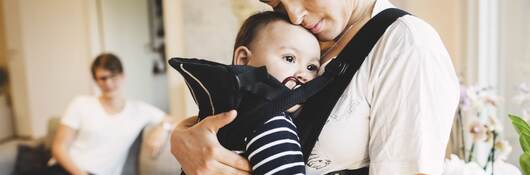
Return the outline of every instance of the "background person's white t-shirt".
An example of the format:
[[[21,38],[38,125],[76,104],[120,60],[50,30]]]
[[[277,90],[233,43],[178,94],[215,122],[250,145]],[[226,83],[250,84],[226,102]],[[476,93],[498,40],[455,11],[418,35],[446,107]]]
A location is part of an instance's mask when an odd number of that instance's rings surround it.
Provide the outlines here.
[[[68,107],[60,123],[77,130],[77,134],[69,149],[70,156],[74,163],[82,169],[98,175],[120,175],[130,147],[144,127],[150,124],[155,124],[161,121],[165,115],[164,112],[148,104],[137,101],[127,101],[123,110],[119,113],[111,115],[107,114],[96,96],[82,96],[74,99]]]

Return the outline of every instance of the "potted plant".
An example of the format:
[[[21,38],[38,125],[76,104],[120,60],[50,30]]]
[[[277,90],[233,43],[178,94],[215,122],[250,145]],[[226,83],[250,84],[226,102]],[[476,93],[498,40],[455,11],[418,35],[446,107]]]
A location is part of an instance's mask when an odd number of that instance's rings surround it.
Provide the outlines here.
[[[523,154],[520,156],[519,160],[520,166],[523,171],[524,175],[530,175],[530,127],[527,122],[520,117],[515,115],[509,115],[510,118],[514,126],[520,137],[519,136],[519,141],[521,146],[523,150]]]

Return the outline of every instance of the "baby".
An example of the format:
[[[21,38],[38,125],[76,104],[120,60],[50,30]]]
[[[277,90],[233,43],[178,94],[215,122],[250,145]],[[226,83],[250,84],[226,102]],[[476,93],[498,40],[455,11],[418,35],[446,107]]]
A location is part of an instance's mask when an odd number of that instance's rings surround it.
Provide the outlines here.
[[[243,113],[247,106],[251,108],[262,104],[255,104],[251,101],[262,99],[263,95],[275,99],[276,90],[289,94],[289,90],[297,88],[316,77],[319,69],[320,48],[317,39],[308,31],[300,26],[291,24],[287,16],[273,12],[261,12],[250,17],[244,22],[237,36],[234,48],[233,64],[238,66],[229,66],[204,60],[175,58],[170,60],[170,64],[182,74],[199,108],[199,118],[202,119],[211,114],[232,108],[231,104],[236,100],[238,105],[233,106]],[[226,147],[240,153],[248,158],[252,167],[253,174],[305,174],[305,166],[296,127],[291,116],[301,105],[295,105],[286,111],[270,112],[275,114],[262,113],[242,114],[237,116],[236,121],[222,128],[223,132],[218,133],[219,141]],[[245,74],[233,79],[224,77],[230,73],[219,71],[223,68],[243,68],[248,70],[249,66],[260,74],[250,78]],[[247,119],[259,119],[265,117],[255,122],[241,122]],[[238,97],[242,97],[241,101],[231,98],[233,92]],[[263,102],[272,105],[280,105],[272,101]],[[261,75],[266,75],[266,86]],[[227,71],[232,73],[243,69]],[[237,94],[242,88],[246,91]],[[235,81],[238,85],[232,85]]]
[[[273,12],[261,12],[250,17],[244,22],[238,33],[234,48],[233,64],[238,65],[246,65],[256,67],[265,66],[268,73],[290,89],[294,89],[316,77],[319,69],[320,51],[318,40],[308,31],[300,26],[291,24],[286,16]],[[246,139],[247,143],[244,155],[249,159],[254,174],[305,174],[305,168],[296,128],[291,118],[291,113],[298,109],[299,104],[278,116],[272,118],[256,128],[253,133]]]

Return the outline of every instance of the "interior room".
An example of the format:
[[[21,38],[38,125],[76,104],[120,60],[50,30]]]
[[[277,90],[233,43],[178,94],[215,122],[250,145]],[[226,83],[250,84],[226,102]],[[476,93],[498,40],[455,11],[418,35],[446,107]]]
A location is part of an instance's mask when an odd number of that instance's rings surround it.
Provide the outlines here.
[[[177,121],[198,115],[199,109],[183,78],[166,62],[173,57],[203,58],[224,64],[232,64],[235,38],[240,27],[248,17],[258,12],[273,10],[270,6],[257,0],[35,0],[0,0],[0,175],[7,175],[16,172],[21,144],[36,147],[43,144],[47,150],[51,149],[56,131],[71,102],[79,96],[99,97],[103,93],[95,81],[91,66],[96,57],[102,53],[111,53],[119,57],[123,65],[123,97],[128,100],[137,100],[159,109]],[[477,169],[484,174],[509,174],[515,171],[523,175],[525,166],[530,169],[530,156],[524,164],[520,157],[525,154],[521,145],[525,144],[509,115],[519,116],[524,121],[530,120],[530,0],[388,0],[394,5],[427,22],[436,30],[449,54],[460,84],[460,100],[455,113],[445,155],[444,174],[464,174],[464,169]],[[149,156],[145,140],[153,126],[144,128],[131,147],[121,174],[177,174],[181,172],[180,164],[170,151],[171,145],[168,137],[156,157]],[[485,139],[476,140],[477,132],[483,132]]]

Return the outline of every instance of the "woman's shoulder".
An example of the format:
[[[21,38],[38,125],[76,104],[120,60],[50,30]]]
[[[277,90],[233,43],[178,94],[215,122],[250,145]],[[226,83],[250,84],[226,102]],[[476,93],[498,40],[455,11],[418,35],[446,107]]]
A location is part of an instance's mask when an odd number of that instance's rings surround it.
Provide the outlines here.
[[[388,72],[387,70],[391,70],[400,71],[404,70],[411,71],[417,71],[411,68],[426,68],[436,64],[438,69],[444,69],[444,72],[454,72],[450,56],[439,35],[433,27],[422,19],[412,15],[406,15],[396,20],[386,31],[375,46],[367,59],[368,63],[369,73],[378,72],[370,75],[379,75],[378,73]],[[393,69],[395,68],[403,68],[401,69]]]
[[[411,46],[426,47],[433,47],[437,48],[443,45],[442,41],[437,31],[428,23],[422,19],[412,15],[406,15],[396,20],[387,30],[387,31],[383,37],[386,37],[388,42],[393,42],[394,45],[401,44],[406,44]]]

